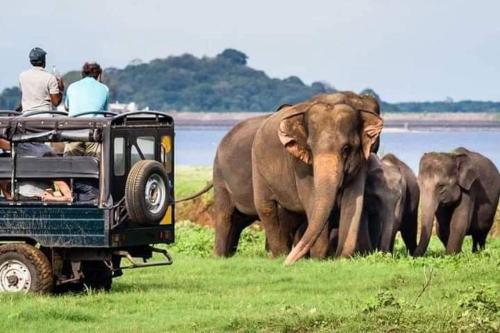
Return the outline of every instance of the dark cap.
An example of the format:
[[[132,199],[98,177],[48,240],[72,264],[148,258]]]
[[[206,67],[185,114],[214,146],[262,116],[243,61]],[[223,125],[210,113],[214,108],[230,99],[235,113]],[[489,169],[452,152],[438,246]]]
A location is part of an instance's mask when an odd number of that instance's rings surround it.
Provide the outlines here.
[[[29,60],[33,62],[33,61],[37,62],[38,61],[42,61],[45,59],[45,55],[47,54],[44,50],[38,47],[36,47],[32,49],[29,54]]]

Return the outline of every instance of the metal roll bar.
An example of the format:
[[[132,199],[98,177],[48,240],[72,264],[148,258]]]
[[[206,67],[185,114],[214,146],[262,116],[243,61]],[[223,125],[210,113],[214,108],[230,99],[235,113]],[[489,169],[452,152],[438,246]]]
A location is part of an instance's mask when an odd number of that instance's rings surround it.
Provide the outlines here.
[[[17,111],[1,110],[0,111],[0,116],[4,114],[9,115],[14,115],[18,116],[22,115],[22,113]]]
[[[29,117],[38,115],[42,114],[59,115],[68,116],[68,114],[67,112],[59,111],[26,111],[28,112],[24,112],[19,116],[24,117]]]
[[[112,117],[114,117],[118,115],[118,113],[106,111],[90,111],[88,112],[80,113],[74,116],[71,117],[76,118],[88,115],[102,115]]]

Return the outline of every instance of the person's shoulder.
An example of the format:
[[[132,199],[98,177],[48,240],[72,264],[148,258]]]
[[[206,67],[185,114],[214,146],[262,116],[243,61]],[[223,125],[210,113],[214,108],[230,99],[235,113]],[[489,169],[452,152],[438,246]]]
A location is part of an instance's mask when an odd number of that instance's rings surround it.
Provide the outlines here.
[[[30,76],[33,75],[33,71],[35,71],[31,68],[29,69],[27,69],[23,71],[19,74],[19,78],[22,79],[20,78],[25,78]]]
[[[108,92],[109,90],[108,86],[101,82],[97,81],[95,82],[97,82],[99,87],[104,91]]]
[[[82,87],[82,89],[85,85],[85,78],[81,78],[83,79],[80,79],[72,83],[68,86],[68,89],[72,88],[73,89],[77,89],[78,87]]]
[[[31,70],[32,69],[28,69],[23,71],[19,74],[20,78],[21,76],[25,76],[29,74]]]

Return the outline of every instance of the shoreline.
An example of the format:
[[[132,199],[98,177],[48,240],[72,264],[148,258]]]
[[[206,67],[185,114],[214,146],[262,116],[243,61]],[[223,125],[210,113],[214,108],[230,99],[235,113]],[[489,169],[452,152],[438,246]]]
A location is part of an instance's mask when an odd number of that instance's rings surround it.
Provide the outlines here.
[[[500,113],[491,114],[477,113],[415,113],[395,114],[387,113],[381,115],[384,119],[384,128],[399,131],[426,130],[446,130],[471,129],[500,130]],[[230,128],[239,122],[249,118],[269,114],[260,112],[211,113],[205,112],[169,112],[178,127],[185,129],[197,129],[195,130],[205,129]]]

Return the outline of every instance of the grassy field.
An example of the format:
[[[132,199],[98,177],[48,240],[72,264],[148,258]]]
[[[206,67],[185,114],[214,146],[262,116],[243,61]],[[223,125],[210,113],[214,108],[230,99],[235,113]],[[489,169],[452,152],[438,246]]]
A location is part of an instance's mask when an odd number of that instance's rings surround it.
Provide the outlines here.
[[[373,254],[369,256],[350,259],[321,261],[304,260],[291,267],[282,267],[283,258],[269,259],[264,250],[264,237],[262,232],[252,229],[245,230],[238,254],[230,259],[212,258],[213,230],[183,221],[177,226],[177,243],[169,247],[175,260],[173,266],[126,271],[124,276],[115,280],[112,291],[108,293],[92,292],[51,296],[0,294],[0,332],[262,332],[368,332],[498,332],[500,328],[500,239],[488,239],[486,252],[471,254],[469,239],[464,246],[464,253],[453,257],[443,255],[443,248],[439,241],[433,238],[430,250],[424,258],[413,259],[406,256],[402,244],[398,243],[395,255]],[[178,190],[188,194],[205,185],[205,180],[196,179],[186,172],[189,180],[183,179],[182,173],[178,174]],[[200,176],[208,171],[199,168]]]

